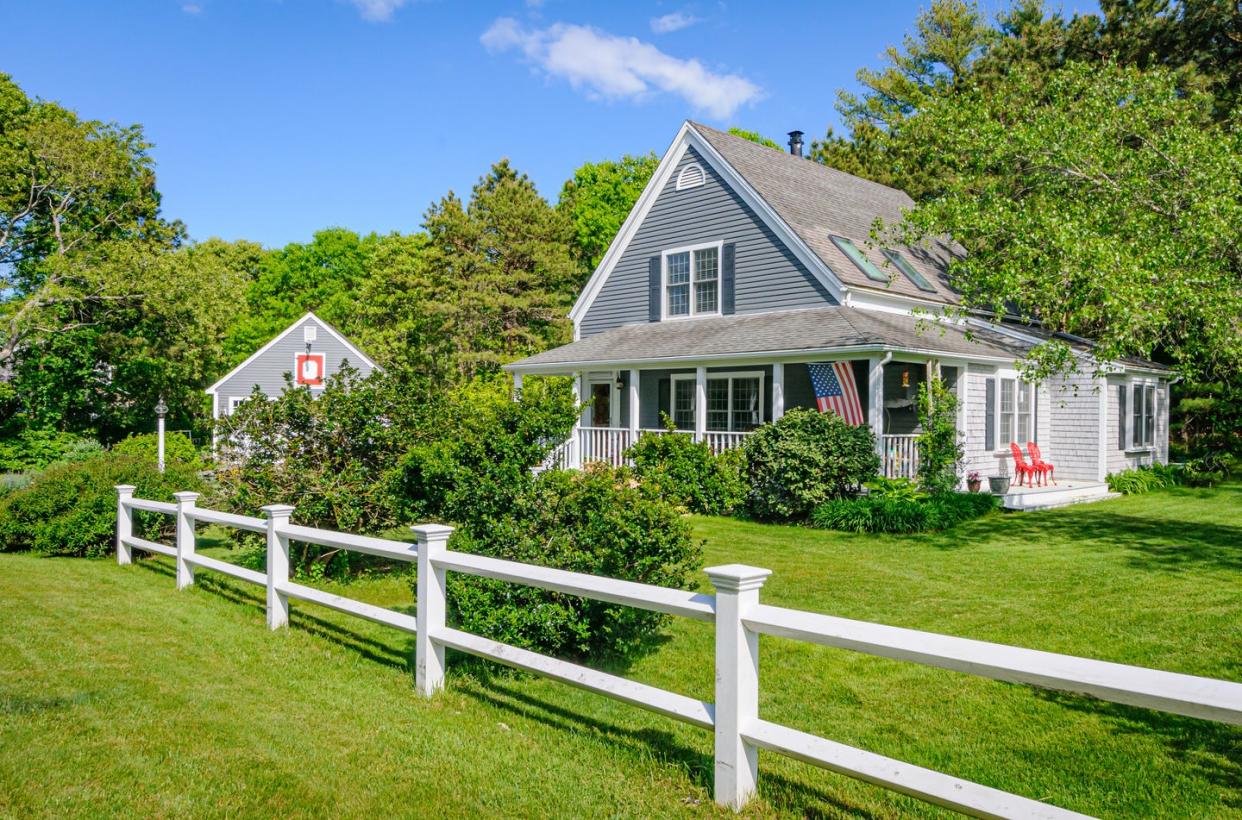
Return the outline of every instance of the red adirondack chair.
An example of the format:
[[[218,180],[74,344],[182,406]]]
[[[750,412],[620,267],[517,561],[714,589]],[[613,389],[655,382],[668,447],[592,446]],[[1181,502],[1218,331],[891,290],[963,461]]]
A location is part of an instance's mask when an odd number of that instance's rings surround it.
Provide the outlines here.
[[[1031,459],[1032,466],[1051,479],[1054,486],[1056,485],[1054,473],[1054,464],[1044,461],[1039,447],[1035,442],[1027,442],[1026,447]]]
[[[1034,486],[1034,480],[1038,470],[1024,460],[1022,452],[1017,443],[1011,442],[1011,452],[1013,457],[1015,473],[1018,479],[1018,486],[1022,485],[1023,476],[1027,476],[1028,486]]]

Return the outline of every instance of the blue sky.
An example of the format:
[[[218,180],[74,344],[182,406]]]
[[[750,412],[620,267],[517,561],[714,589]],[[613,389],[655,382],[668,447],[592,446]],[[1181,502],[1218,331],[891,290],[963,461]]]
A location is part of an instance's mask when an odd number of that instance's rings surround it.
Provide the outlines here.
[[[339,225],[363,232],[415,231],[427,206],[451,189],[464,194],[493,161],[506,156],[553,200],[564,180],[583,162],[663,149],[687,116],[721,127],[739,125],[784,140],[784,132],[797,127],[816,137],[837,120],[833,105],[837,88],[853,86],[857,68],[878,65],[882,51],[911,28],[919,0],[875,2],[668,2],[583,3],[560,0],[464,3],[445,0],[153,0],[102,3],[95,0],[0,0],[0,27],[8,31],[0,64],[29,94],[58,101],[87,117],[142,123],[152,143],[167,215],[184,219],[193,238],[252,239],[271,246],[307,239],[318,228]]]

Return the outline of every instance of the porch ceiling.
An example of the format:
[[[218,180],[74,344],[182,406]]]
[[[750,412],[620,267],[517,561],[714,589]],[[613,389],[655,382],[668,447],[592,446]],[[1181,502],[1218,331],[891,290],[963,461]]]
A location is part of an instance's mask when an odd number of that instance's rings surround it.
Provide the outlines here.
[[[789,357],[885,351],[892,350],[970,359],[1014,361],[1030,348],[1029,344],[981,328],[970,329],[973,338],[967,338],[967,330],[959,325],[891,313],[840,306],[810,309],[689,319],[623,326],[511,363],[505,369],[516,372],[565,372],[575,367],[619,366],[771,357]]]

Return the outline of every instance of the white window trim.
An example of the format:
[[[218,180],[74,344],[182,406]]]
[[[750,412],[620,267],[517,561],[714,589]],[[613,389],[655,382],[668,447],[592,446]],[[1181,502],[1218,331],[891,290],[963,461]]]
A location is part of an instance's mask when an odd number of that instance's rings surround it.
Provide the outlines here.
[[[326,386],[326,382],[328,375],[326,371],[327,362],[326,353],[318,351],[295,351],[293,357],[293,365],[294,387],[306,387],[313,391],[322,391]],[[300,356],[306,356],[317,357],[322,364],[321,368],[322,378],[320,384],[316,385],[303,385],[298,382],[298,371],[297,373],[298,359]]]
[[[696,162],[687,165],[679,171],[676,180],[676,191],[685,190],[703,186],[706,181],[706,175],[704,170],[700,164]],[[697,181],[687,181],[686,178],[689,174],[696,171],[698,174]]]
[[[1157,379],[1151,378],[1129,378],[1127,382],[1127,418],[1123,420],[1127,427],[1126,443],[1127,443],[1126,453],[1148,453],[1156,451],[1159,417],[1159,383]],[[1134,410],[1138,406],[1136,396],[1137,388],[1149,388],[1152,392],[1152,441],[1145,443],[1136,442],[1136,426],[1134,422]],[[1146,406],[1144,405],[1144,423],[1146,427]]]
[[[606,375],[602,370],[587,373],[587,398],[593,397],[594,392],[593,385],[604,384],[608,385],[610,394],[609,403],[609,428],[618,428],[620,419],[620,403],[621,391],[615,386],[619,378],[619,373],[615,371],[608,371]],[[589,406],[583,410],[582,426],[592,427],[593,415],[593,407]]]
[[[234,414],[237,407],[250,397],[248,396],[230,396],[228,403],[228,415],[230,416]]]
[[[759,379],[759,402],[758,407],[759,425],[764,424],[766,404],[765,379],[764,370],[749,371],[707,372],[706,381],[726,379],[730,382],[728,392],[729,401],[728,412],[728,430],[714,430],[706,427],[704,432],[742,432],[733,429],[733,394],[731,381],[736,378]],[[683,381],[696,382],[697,378],[696,373],[671,374],[669,397],[669,416],[675,420],[676,382]],[[692,410],[696,409],[694,403],[697,399],[697,389],[692,395]]]
[[[1024,381],[1016,370],[998,370],[994,377],[996,385],[995,416],[994,420],[996,440],[996,449],[993,455],[1010,455],[1009,443],[1002,444],[1002,402],[1003,382],[1007,380],[1015,382],[1015,398],[1014,421],[1016,427],[1019,414],[1017,403],[1017,383]],[[1038,403],[1039,388],[1038,383],[1024,382],[1030,386],[1030,408],[1028,412],[1030,420],[1030,427],[1026,441],[1036,441],[1038,424],[1036,410]],[[1025,452],[1025,441],[1017,441],[1018,446]]]
[[[720,308],[723,298],[723,239],[717,241],[673,248],[662,251],[661,258],[661,321],[675,321],[710,316],[722,316]],[[690,311],[687,315],[670,316],[668,312],[668,256],[681,253],[690,253],[690,290],[689,305]],[[717,300],[716,310],[712,312],[700,312],[696,311],[695,272],[695,252],[715,248],[717,252]]]

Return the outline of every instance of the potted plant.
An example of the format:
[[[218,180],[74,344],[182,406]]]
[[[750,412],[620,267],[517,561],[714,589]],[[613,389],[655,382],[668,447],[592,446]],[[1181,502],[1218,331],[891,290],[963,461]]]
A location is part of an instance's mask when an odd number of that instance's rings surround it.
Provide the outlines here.
[[[981,477],[979,471],[972,471],[968,473],[966,481],[969,492],[976,493],[980,491],[981,487]]]

